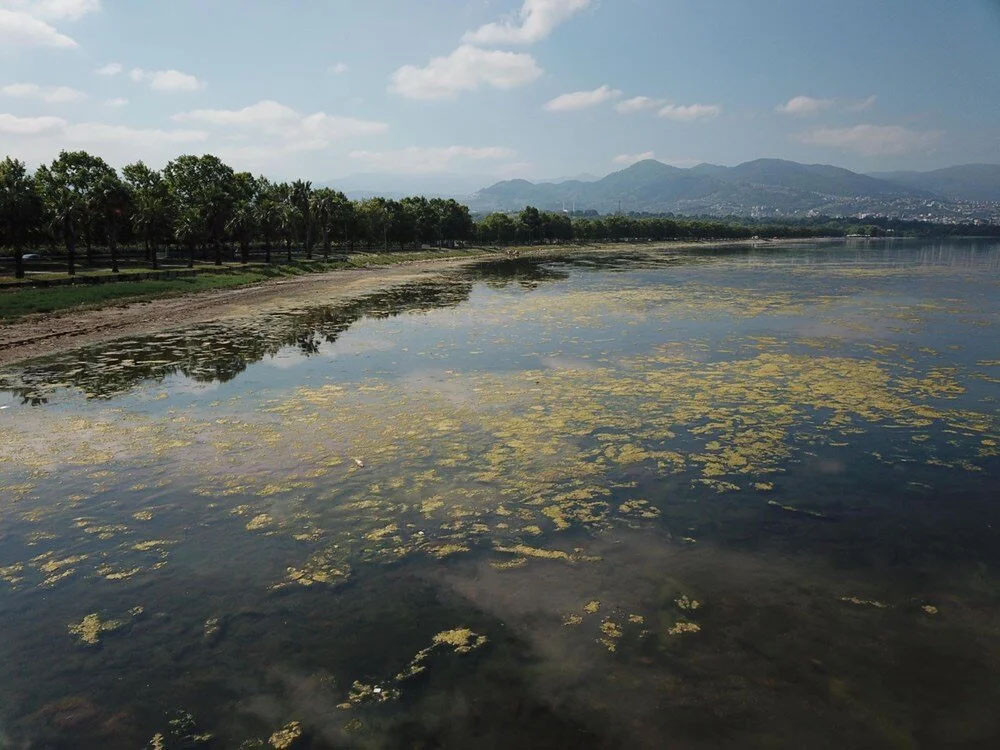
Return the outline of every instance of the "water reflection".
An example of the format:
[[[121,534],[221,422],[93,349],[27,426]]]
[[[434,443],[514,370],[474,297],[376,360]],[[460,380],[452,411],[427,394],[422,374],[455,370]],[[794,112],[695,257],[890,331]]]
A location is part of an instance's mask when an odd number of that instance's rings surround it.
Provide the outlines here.
[[[91,397],[5,410],[0,418],[0,663],[0,745],[32,747],[268,747],[290,738],[303,747],[465,746],[479,744],[560,747],[772,747],[993,746],[1000,737],[1000,648],[997,633],[1000,510],[995,503],[1000,456],[997,246],[890,244],[855,247],[747,248],[670,256],[639,252],[480,264],[335,306],[321,304],[116,343],[31,363],[6,375],[39,399],[76,387]],[[218,386],[192,399],[192,382]]]
[[[251,364],[290,348],[306,356],[316,354],[323,343],[332,344],[357,321],[363,318],[387,318],[408,313],[458,305],[468,299],[473,284],[453,281],[424,281],[398,286],[335,305],[323,305],[280,311],[218,324],[204,324],[171,332],[117,341],[81,349],[76,352],[37,359],[0,377],[0,388],[15,394],[25,403],[43,404],[52,390],[68,385],[78,389],[90,398],[111,398],[145,381],[160,381],[170,375],[179,373],[197,382],[228,382],[243,372]]]

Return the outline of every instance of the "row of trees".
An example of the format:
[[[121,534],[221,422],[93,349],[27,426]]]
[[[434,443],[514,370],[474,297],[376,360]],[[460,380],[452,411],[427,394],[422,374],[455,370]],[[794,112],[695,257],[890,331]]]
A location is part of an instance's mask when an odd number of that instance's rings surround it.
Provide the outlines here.
[[[684,239],[735,239],[755,237],[803,237],[841,235],[852,230],[842,223],[807,221],[762,224],[748,219],[681,218],[674,216],[628,215],[599,216],[546,212],[530,206],[515,214],[493,213],[474,223],[468,208],[453,200],[423,198],[348,200],[343,193],[329,188],[313,188],[309,181],[278,182],[234,170],[214,155],[179,156],[158,172],[141,162],[126,165],[119,173],[101,158],[83,151],[63,152],[51,163],[30,174],[23,163],[9,157],[0,163],[0,247],[13,247],[17,277],[24,277],[22,257],[25,247],[63,243],[68,274],[75,274],[78,244],[84,245],[88,267],[95,264],[95,247],[106,248],[112,271],[118,272],[120,246],[141,247],[142,257],[156,269],[163,247],[181,249],[192,267],[199,248],[217,264],[235,247],[242,261],[248,263],[252,248],[271,263],[272,251],[283,246],[289,262],[296,247],[312,259],[317,243],[326,257],[334,245],[353,251],[356,245],[414,247],[476,241],[485,245]]]
[[[127,165],[119,173],[100,158],[83,151],[63,152],[51,163],[29,174],[24,164],[9,157],[0,163],[0,245],[13,247],[17,278],[24,277],[22,257],[26,246],[59,241],[65,245],[68,274],[76,274],[77,245],[84,244],[88,266],[94,263],[94,247],[106,247],[113,273],[119,270],[119,248],[122,242],[141,243],[147,261],[156,269],[160,248],[172,244],[186,249],[189,267],[194,265],[196,248],[212,248],[216,265],[221,265],[226,245],[238,245],[242,262],[248,262],[251,245],[263,248],[267,263],[272,261],[272,250],[283,243],[290,262],[293,246],[304,248],[307,258],[312,258],[317,241],[327,257],[334,242],[351,247],[363,242],[369,249],[377,245],[452,244],[471,239],[475,230],[468,208],[452,200],[411,197],[399,201],[376,198],[355,202],[331,188],[313,188],[309,181],[277,182],[245,172],[237,172],[213,155],[177,157],[159,172],[140,162]]]
[[[622,215],[571,217],[562,213],[544,212],[529,206],[516,215],[497,213],[490,214],[476,224],[476,237],[480,242],[488,244],[530,244],[538,242],[656,241],[674,239],[747,239],[755,236],[778,237],[811,237],[844,234],[843,228],[827,226],[806,226],[796,222],[767,224],[748,223],[735,218],[728,220],[650,216]]]

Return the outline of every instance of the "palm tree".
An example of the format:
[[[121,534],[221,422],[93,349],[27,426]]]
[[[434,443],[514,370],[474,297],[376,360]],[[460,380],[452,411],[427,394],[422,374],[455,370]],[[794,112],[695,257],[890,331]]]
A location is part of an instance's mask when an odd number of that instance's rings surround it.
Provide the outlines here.
[[[364,201],[359,205],[358,210],[362,220],[368,249],[371,250],[376,240],[381,239],[385,250],[388,251],[388,216],[387,201],[382,198],[371,198]]]
[[[235,172],[216,157],[210,154],[199,157],[185,154],[173,160],[164,168],[164,178],[177,208],[180,219],[184,223],[183,232],[192,253],[189,266],[193,265],[193,244],[197,238],[212,240],[215,251],[215,265],[222,265],[222,238],[231,213],[234,197]]]
[[[230,219],[227,225],[227,230],[235,236],[240,245],[241,261],[245,265],[249,260],[249,243],[258,226],[255,199],[258,189],[257,181],[250,173],[242,172],[235,175],[234,205]]]
[[[330,250],[330,230],[335,217],[335,212],[337,207],[336,192],[329,188],[321,188],[312,193],[311,205],[312,212],[322,233],[324,258],[329,260]]]
[[[164,235],[170,224],[171,201],[168,188],[160,173],[152,170],[141,161],[125,166],[122,170],[125,183],[131,194],[133,230],[143,239],[146,259],[150,261],[154,270],[158,267],[156,240]]]
[[[275,188],[277,206],[278,226],[285,242],[287,262],[292,262],[292,242],[296,233],[296,228],[299,221],[299,213],[293,189],[288,183],[279,183]]]
[[[311,215],[312,192],[311,181],[295,180],[291,186],[291,201],[297,210],[303,226],[304,242],[307,259],[312,259],[312,241],[311,234],[312,230]]]
[[[100,213],[105,228],[111,262],[112,273],[119,273],[117,250],[117,242],[120,229],[128,221],[131,211],[131,195],[125,186],[113,171],[109,174],[102,176],[93,189],[92,203]]]
[[[194,209],[189,207],[179,210],[174,228],[176,240],[188,248],[188,268],[194,268],[195,248],[202,233],[202,219]]]
[[[61,233],[67,249],[67,273],[71,276],[76,274],[75,265],[76,235],[78,215],[82,212],[83,202],[80,191],[74,180],[73,175],[55,160],[51,167],[40,166],[35,174],[36,185],[42,198],[44,207],[54,228]]]
[[[259,228],[264,242],[266,263],[271,264],[272,240],[280,225],[280,218],[276,187],[266,177],[261,176],[256,179],[258,187],[253,206],[255,220]]]
[[[41,226],[42,216],[42,203],[34,181],[27,173],[23,162],[7,157],[0,164],[0,244],[8,243],[13,247],[15,263],[15,278],[24,279],[23,256],[24,243]]]

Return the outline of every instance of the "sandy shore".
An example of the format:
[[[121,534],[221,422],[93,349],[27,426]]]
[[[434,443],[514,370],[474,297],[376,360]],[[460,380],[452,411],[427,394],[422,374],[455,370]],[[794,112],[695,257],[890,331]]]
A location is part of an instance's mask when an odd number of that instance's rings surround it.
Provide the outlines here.
[[[384,266],[341,270],[270,281],[234,289],[209,291],[176,297],[121,303],[99,309],[70,311],[29,317],[14,323],[0,326],[0,365],[121,337],[153,333],[188,324],[241,317],[280,307],[303,305],[311,301],[335,302],[485,259],[503,258],[501,254],[485,252],[480,256],[416,261]],[[648,245],[602,245],[521,249],[521,256],[544,256],[569,252],[578,253],[636,250],[674,250],[759,244],[766,247],[784,244],[814,243],[818,240],[776,240],[765,243],[742,241],[712,243],[694,242],[652,243]]]

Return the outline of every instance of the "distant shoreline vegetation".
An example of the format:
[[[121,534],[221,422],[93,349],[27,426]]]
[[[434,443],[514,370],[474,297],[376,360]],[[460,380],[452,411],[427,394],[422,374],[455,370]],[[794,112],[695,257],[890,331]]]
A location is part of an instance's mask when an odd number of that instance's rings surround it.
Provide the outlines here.
[[[413,197],[396,200],[376,197],[353,202],[331,187],[313,188],[309,181],[273,182],[268,178],[234,170],[214,155],[181,155],[157,172],[140,161],[116,170],[99,157],[83,151],[62,152],[53,162],[29,173],[24,163],[9,157],[0,162],[0,246],[4,271],[12,261],[16,278],[25,278],[24,256],[28,251],[64,265],[67,274],[76,275],[81,244],[85,266],[101,265],[118,274],[121,261],[157,269],[162,260],[194,267],[196,257],[222,265],[224,259],[292,262],[294,255],[307,258],[374,249],[419,250],[424,247],[506,246],[552,243],[865,236],[967,236],[1000,237],[1000,225],[948,224],[880,218],[821,217],[767,221],[738,217],[717,218],[640,214],[598,215],[594,212],[548,212],[529,206],[516,213],[495,212],[475,219],[468,207],[452,199]]]

